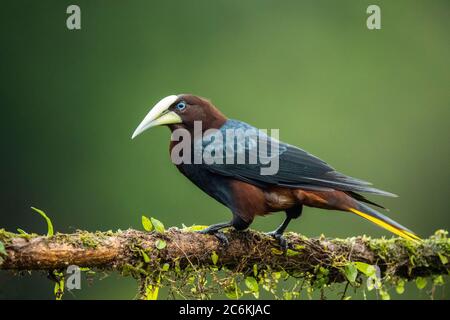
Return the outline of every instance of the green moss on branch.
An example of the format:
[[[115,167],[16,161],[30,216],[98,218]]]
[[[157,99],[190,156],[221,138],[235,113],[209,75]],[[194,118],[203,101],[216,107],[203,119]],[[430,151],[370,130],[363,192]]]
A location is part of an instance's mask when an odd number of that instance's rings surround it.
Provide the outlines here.
[[[71,265],[109,271],[117,271],[125,276],[130,275],[139,280],[141,295],[148,298],[157,296],[157,288],[164,286],[172,287],[179,296],[194,295],[203,299],[220,288],[229,295],[239,297],[238,280],[244,281],[249,292],[256,295],[251,289],[262,287],[268,291],[281,279],[291,277],[305,281],[310,288],[321,288],[336,283],[349,281],[354,287],[360,285],[365,278],[377,279],[397,285],[401,282],[428,277],[437,277],[449,274],[450,242],[445,231],[441,231],[420,243],[416,243],[397,238],[387,239],[372,239],[365,236],[343,239],[309,238],[293,233],[286,234],[291,248],[283,253],[272,238],[256,231],[238,232],[231,230],[226,233],[230,243],[226,248],[213,236],[200,234],[175,228],[171,228],[163,233],[132,230],[113,232],[96,232],[78,231],[72,234],[57,233],[50,237],[33,234],[16,234],[0,229],[0,240],[6,249],[0,269],[9,270],[59,270]],[[377,276],[371,275],[365,266],[376,266]],[[189,292],[183,292],[181,282]]]

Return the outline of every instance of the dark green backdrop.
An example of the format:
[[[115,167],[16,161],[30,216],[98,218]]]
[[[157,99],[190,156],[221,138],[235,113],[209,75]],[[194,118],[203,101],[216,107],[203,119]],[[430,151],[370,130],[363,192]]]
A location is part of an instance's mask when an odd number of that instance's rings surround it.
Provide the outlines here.
[[[1,166],[0,227],[45,233],[45,222],[28,208],[33,205],[45,210],[52,219],[57,231],[140,228],[140,215],[156,216],[167,225],[209,224],[229,219],[229,212],[192,185],[170,164],[168,150],[169,131],[159,127],[131,142],[130,135],[152,105],[165,95],[189,92],[210,98],[227,116],[240,119],[262,128],[279,128],[282,140],[302,147],[327,161],[340,171],[373,182],[379,187],[400,194],[398,199],[377,199],[391,209],[390,216],[425,237],[440,228],[450,229],[449,205],[449,122],[450,82],[449,1],[267,1],[207,0],[179,1],[0,1],[0,44]],[[353,215],[308,208],[302,218],[290,225],[290,229],[311,236],[347,237],[364,233],[376,237],[390,234]],[[52,284],[41,275],[14,278],[0,273],[0,298],[52,298]],[[113,275],[74,292],[75,298],[133,298],[136,289],[134,281]],[[66,27],[66,7],[78,3],[82,12],[82,31],[69,31]],[[366,7],[377,3],[382,9],[382,30],[370,31],[366,28]],[[258,219],[252,228],[269,231],[283,219],[282,214]],[[411,288],[403,297],[425,298],[426,294]]]

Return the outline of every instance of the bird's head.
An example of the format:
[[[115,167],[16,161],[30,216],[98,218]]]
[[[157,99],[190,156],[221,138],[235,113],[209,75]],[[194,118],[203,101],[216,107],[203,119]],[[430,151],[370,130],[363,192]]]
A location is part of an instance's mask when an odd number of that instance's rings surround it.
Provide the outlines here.
[[[227,119],[211,102],[204,98],[189,94],[181,94],[179,95],[171,95],[164,98],[154,105],[133,133],[132,139],[148,129],[157,126],[166,125],[172,130],[179,128],[184,128],[192,132],[194,125],[194,121],[201,121],[203,130],[214,128],[220,128]]]

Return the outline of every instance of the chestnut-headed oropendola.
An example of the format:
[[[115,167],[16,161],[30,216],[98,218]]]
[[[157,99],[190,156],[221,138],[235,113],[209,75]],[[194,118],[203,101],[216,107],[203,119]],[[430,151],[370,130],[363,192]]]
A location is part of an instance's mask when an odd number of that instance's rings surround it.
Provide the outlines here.
[[[384,208],[364,197],[359,193],[367,193],[393,197],[397,195],[371,187],[371,183],[339,173],[324,161],[297,147],[276,140],[278,144],[277,154],[279,163],[279,170],[273,175],[261,175],[261,163],[246,164],[208,163],[181,163],[176,165],[179,171],[206,193],[230,209],[233,215],[231,222],[215,224],[201,231],[203,233],[214,234],[226,242],[219,230],[230,227],[240,230],[247,229],[257,215],[265,215],[272,212],[285,211],[286,219],[277,229],[269,234],[278,240],[279,244],[285,248],[286,244],[283,234],[291,219],[298,218],[302,213],[303,205],[325,209],[347,211],[360,216],[406,239],[416,241],[421,239],[408,229],[370,207],[368,204]],[[257,129],[241,121],[228,119],[207,99],[189,94],[169,95],[159,101],[150,111],[134,132],[132,139],[151,127],[167,125],[173,133],[176,129],[186,129],[193,139],[191,146],[196,144],[194,130],[196,120],[201,123],[203,133],[210,129],[220,130],[225,137],[227,130]],[[255,145],[247,142],[234,142],[233,158],[241,152],[249,152]],[[170,152],[181,141],[170,141]],[[202,146],[208,140],[200,137]],[[265,136],[269,142],[273,142],[271,137]]]

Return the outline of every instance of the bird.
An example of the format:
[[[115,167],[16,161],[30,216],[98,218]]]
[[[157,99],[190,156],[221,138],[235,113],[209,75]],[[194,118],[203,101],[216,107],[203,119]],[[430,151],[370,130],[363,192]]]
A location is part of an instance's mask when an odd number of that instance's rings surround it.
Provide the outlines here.
[[[216,235],[220,240],[227,242],[221,230],[232,227],[239,231],[247,229],[256,217],[278,212],[285,212],[285,219],[275,230],[266,234],[274,238],[283,249],[287,248],[287,241],[283,235],[291,220],[301,217],[304,206],[332,210],[345,211],[361,217],[407,240],[419,241],[420,237],[410,230],[374,209],[373,207],[386,208],[366,198],[362,193],[393,197],[398,195],[372,187],[371,183],[342,174],[323,160],[300,148],[268,136],[249,124],[241,121],[227,118],[210,100],[191,94],[174,94],[163,98],[153,106],[132,134],[132,140],[152,127],[166,126],[171,130],[172,134],[178,130],[183,130],[191,136],[190,146],[209,146],[204,136],[195,135],[195,123],[201,123],[201,133],[205,135],[210,130],[225,134],[227,130],[256,130],[263,140],[277,146],[276,150],[265,158],[277,157],[278,169],[274,174],[261,174],[263,166],[262,162],[250,163],[226,163],[219,161],[211,163],[187,161],[175,164],[179,171],[204,192],[228,208],[232,214],[231,221],[209,225],[199,233]],[[255,153],[255,136],[243,141],[225,142],[225,149],[230,148],[230,154],[218,152],[218,156],[223,158],[230,156],[234,159],[239,156]],[[171,138],[168,150],[172,153],[182,141]],[[195,151],[187,158],[193,160]]]

